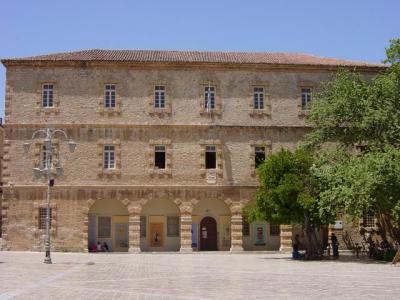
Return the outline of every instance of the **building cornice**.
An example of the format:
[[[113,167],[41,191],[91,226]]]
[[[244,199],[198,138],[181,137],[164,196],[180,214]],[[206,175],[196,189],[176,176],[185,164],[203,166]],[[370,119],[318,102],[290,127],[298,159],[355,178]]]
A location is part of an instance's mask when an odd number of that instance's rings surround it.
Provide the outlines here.
[[[105,128],[103,127],[112,128],[132,129],[135,128],[155,128],[159,127],[166,128],[164,127],[177,128],[195,128],[220,129],[227,128],[225,129],[234,128],[263,129],[309,129],[312,127],[305,125],[254,125],[214,124],[128,124],[106,123],[78,123],[80,124],[72,123],[6,123],[4,126],[5,129],[10,128],[40,128],[44,127],[63,128],[69,128],[73,129],[80,128]]]
[[[161,62],[138,62],[94,61],[47,61],[43,60],[39,61],[29,60],[21,60],[3,59],[1,61],[5,67],[17,66],[24,67],[43,67],[47,68],[60,67],[73,67],[82,69],[99,68],[118,68],[141,69],[175,69],[179,70],[184,69],[217,69],[224,70],[228,69],[233,70],[248,70],[273,71],[295,71],[308,72],[323,71],[334,72],[340,69],[345,69],[360,72],[367,72],[376,73],[386,69],[388,66],[366,66],[318,65],[296,64],[251,63],[213,63],[203,62],[199,63],[189,62]]]

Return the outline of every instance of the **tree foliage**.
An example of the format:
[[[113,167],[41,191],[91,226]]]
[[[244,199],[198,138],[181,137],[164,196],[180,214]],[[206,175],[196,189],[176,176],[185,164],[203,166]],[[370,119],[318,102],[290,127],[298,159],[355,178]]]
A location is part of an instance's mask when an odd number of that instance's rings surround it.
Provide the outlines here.
[[[289,224],[291,223],[302,224],[304,219],[304,210],[311,215],[315,215],[313,205],[315,201],[313,194],[313,189],[309,175],[309,169],[312,163],[312,158],[303,151],[297,151],[293,153],[288,150],[281,149],[279,152],[272,154],[258,167],[257,172],[259,179],[260,187],[255,197],[258,209],[252,212],[251,219],[261,219],[280,224]]]
[[[312,238],[313,229],[322,224],[331,223],[340,212],[360,219],[365,212],[372,213],[378,217],[384,238],[387,234],[393,239],[400,241],[400,104],[400,39],[394,39],[386,50],[388,66],[375,76],[367,74],[362,75],[347,69],[338,71],[331,80],[325,84],[313,100],[307,123],[312,127],[312,131],[307,135],[302,147],[294,152],[283,150],[269,156],[257,170],[260,186],[255,196],[255,204],[247,208],[245,212],[250,220],[262,219],[273,223],[302,224],[305,229],[308,251],[313,252]]]
[[[387,58],[383,61],[386,63],[390,63],[393,64],[400,63],[400,38],[396,38],[398,39],[394,39],[390,40],[390,45],[387,49],[386,47],[386,54]]]
[[[305,151],[299,149],[294,152],[282,149],[278,152],[270,155],[258,168],[257,171],[259,178],[260,186],[255,196],[255,205],[251,206],[247,209],[247,216],[250,221],[257,220],[264,220],[278,224],[301,224],[305,228],[307,252],[310,258],[319,254],[318,243],[315,236],[315,230],[319,225],[329,223],[329,220],[324,220],[320,218],[318,203],[318,192],[315,188],[316,184],[313,177],[310,172],[313,162],[313,158]]]
[[[391,46],[387,49],[388,57],[387,61],[393,64],[373,78],[369,78],[347,70],[340,71],[333,79],[324,86],[313,103],[308,121],[313,128],[312,132],[306,137],[305,147],[309,150],[313,150],[316,164],[312,167],[312,173],[318,183],[319,195],[319,212],[321,217],[335,213],[344,212],[353,217],[360,217],[366,212],[372,212],[380,219],[384,235],[388,234],[392,239],[399,239],[396,228],[399,229],[400,185],[400,68],[399,60],[400,54],[400,40],[391,40]]]
[[[311,172],[315,177],[320,189],[319,200],[320,215],[328,214],[337,209],[337,207],[343,208],[345,213],[361,218],[365,212],[374,212],[378,214],[387,214],[396,222],[400,222],[400,151],[392,146],[388,146],[384,149],[371,149],[360,155],[350,155],[342,149],[337,150],[334,152],[325,151],[320,154],[317,163],[312,168]]]

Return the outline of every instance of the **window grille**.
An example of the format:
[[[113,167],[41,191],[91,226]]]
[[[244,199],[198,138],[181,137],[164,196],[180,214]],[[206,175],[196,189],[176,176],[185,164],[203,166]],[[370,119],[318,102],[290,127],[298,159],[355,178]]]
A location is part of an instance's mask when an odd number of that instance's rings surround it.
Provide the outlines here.
[[[146,237],[147,225],[147,221],[146,216],[140,216],[140,237],[144,238]]]
[[[48,151],[46,145],[42,145],[41,160],[41,166],[43,169],[52,168],[52,155],[50,151]]]
[[[157,108],[165,108],[165,86],[155,86],[154,103],[154,107]]]
[[[42,103],[43,107],[53,107],[53,98],[54,94],[53,89],[54,88],[53,84],[43,84],[42,87]]]
[[[205,86],[204,89],[204,99],[205,103],[204,108],[205,106],[206,111],[210,111],[214,109],[215,109],[215,86]]]
[[[244,218],[243,219],[242,228],[242,232],[243,236],[249,236],[250,234],[250,225],[248,221]]]
[[[168,216],[167,219],[167,236],[171,237],[175,236],[179,236],[179,217],[177,216]]]
[[[115,146],[107,145],[105,146],[104,147],[104,169],[115,169]]]
[[[278,224],[270,224],[270,235],[273,236],[279,236],[280,234],[280,225]]]
[[[46,222],[47,212],[47,208],[39,208],[39,221],[38,228],[41,229],[46,229]],[[50,229],[51,227],[52,213],[52,209],[51,207],[49,212],[50,222]]]
[[[104,107],[107,108],[115,108],[116,104],[116,86],[113,84],[107,84],[105,85],[104,100]]]
[[[310,109],[309,108],[309,106],[312,100],[312,88],[301,88],[301,104],[302,110]]]
[[[105,216],[99,216],[98,219],[98,238],[110,238],[111,236],[111,217]]]
[[[254,87],[253,92],[253,105],[254,109],[258,109],[260,110],[264,109],[264,88],[262,87]]]
[[[363,220],[362,221],[363,227],[375,227],[375,216],[372,214],[365,213],[363,216]]]

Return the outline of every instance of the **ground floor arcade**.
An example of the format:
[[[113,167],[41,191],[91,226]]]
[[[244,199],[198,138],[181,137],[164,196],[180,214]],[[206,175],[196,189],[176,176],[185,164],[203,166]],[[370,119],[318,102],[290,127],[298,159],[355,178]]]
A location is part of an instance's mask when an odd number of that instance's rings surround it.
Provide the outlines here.
[[[51,213],[51,232],[53,249],[60,251],[91,251],[98,243],[107,245],[109,251],[120,252],[143,252],[176,251],[184,252],[199,251],[237,251],[250,250],[254,251],[275,250],[290,251],[294,229],[290,226],[282,225],[278,226],[262,222],[246,223],[242,216],[242,209],[251,199],[254,188],[231,187],[108,187],[55,187],[52,192]],[[5,189],[2,208],[3,234],[2,249],[7,250],[27,250],[40,251],[43,247],[44,224],[43,219],[46,206],[45,200],[45,190],[41,187],[15,187],[11,189]]]
[[[139,226],[133,222],[129,222],[130,215],[128,209],[118,200],[101,199],[95,202],[91,207],[88,214],[88,251],[96,251],[98,242],[102,245],[106,244],[109,251],[123,252],[134,251],[150,252],[167,251],[204,251],[279,250],[281,245],[281,227],[260,221],[260,222],[247,223],[240,215],[235,215],[233,219],[228,205],[223,201],[216,199],[204,199],[195,203],[190,214],[182,214],[178,205],[174,202],[167,199],[152,199],[143,205],[139,217]],[[139,234],[132,232],[131,237],[137,239],[136,243],[130,243],[139,245],[139,249],[129,248],[129,229],[130,225],[138,227]],[[237,230],[234,232],[236,247],[232,247],[232,229]],[[138,216],[131,216],[132,219],[137,221]]]

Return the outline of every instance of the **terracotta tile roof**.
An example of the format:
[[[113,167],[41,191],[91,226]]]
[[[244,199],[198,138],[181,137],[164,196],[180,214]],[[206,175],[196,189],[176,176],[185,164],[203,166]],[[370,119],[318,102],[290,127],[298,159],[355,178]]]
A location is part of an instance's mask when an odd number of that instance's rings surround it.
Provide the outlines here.
[[[385,67],[385,65],[381,64],[320,57],[312,55],[296,53],[262,52],[220,52],[198,51],[173,51],[151,50],[109,50],[93,49],[88,50],[60,53],[20,58],[3,59],[1,63],[6,64],[9,62],[63,62],[77,61],[98,62],[118,62],[141,63],[217,63],[240,64],[262,64],[285,65],[333,66],[348,66],[371,67]]]

